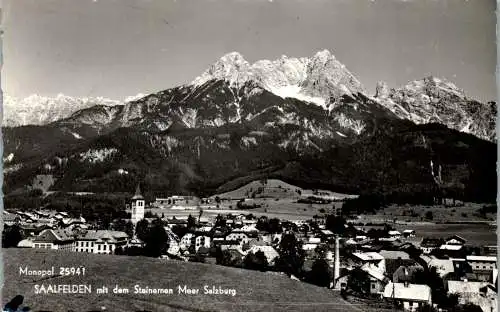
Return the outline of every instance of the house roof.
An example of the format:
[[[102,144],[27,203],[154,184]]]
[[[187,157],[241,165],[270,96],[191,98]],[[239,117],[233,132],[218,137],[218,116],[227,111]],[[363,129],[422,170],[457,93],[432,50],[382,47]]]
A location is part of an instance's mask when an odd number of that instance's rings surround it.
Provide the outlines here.
[[[91,230],[93,231],[88,231],[82,236],[78,237],[78,240],[86,240],[100,242],[106,242],[115,243],[121,240],[129,238],[128,237],[128,235],[124,232],[119,231],[103,230]]]
[[[381,250],[379,253],[381,256],[387,260],[388,259],[399,259],[397,258],[404,259],[410,259],[410,258],[409,254],[403,251],[382,250]]]
[[[12,213],[6,212],[4,210],[3,220],[8,222],[9,221],[15,221],[20,219],[21,218],[17,215]]]
[[[465,294],[475,294],[479,295],[480,291],[480,289],[486,286],[492,285],[489,283],[485,282],[455,281],[450,280],[449,282],[448,280],[448,292],[450,293]]]
[[[464,238],[458,235],[453,235],[449,237],[445,240],[448,241],[453,240],[462,241],[460,242],[464,243],[468,241]]]
[[[384,256],[383,258],[379,253],[373,252],[367,252],[363,253],[353,253],[352,255],[364,261],[377,261],[384,260]]]
[[[263,246],[267,245],[263,240],[253,239],[252,238],[249,242],[249,245],[252,246]]]
[[[53,243],[72,241],[73,239],[70,235],[72,234],[62,230],[57,230],[47,229],[43,231],[35,238],[34,242]]]
[[[427,263],[429,267],[435,267],[437,271],[441,277],[445,276],[446,274],[455,272],[455,268],[454,265],[453,260],[449,259],[439,259],[433,258]]]
[[[18,244],[17,247],[20,248],[31,248],[33,245],[33,241],[28,239],[23,239],[25,240],[21,240]]]
[[[464,247],[461,245],[453,245],[443,244],[445,245],[441,245],[440,248],[442,250],[457,251],[462,249]]]
[[[386,274],[391,277],[392,277],[395,272],[402,266],[409,267],[415,266],[416,264],[415,260],[409,259],[386,259]]]
[[[271,246],[252,246],[250,250],[250,252],[255,253],[259,251],[263,252],[267,259],[269,263],[273,262],[278,256],[279,258],[279,253]]]
[[[144,198],[141,194],[139,183],[136,188],[135,194],[132,198],[132,200],[137,200],[144,199]]]
[[[390,231],[387,233],[392,236],[393,235],[400,235],[402,234],[398,231],[394,230]]]
[[[303,244],[302,247],[303,250],[312,250],[317,249],[315,248],[319,245],[317,244],[305,243],[307,244]]]
[[[474,256],[470,255],[472,256],[467,256],[466,259],[468,261],[474,261],[491,262],[497,262],[497,257],[491,256]]]
[[[312,237],[310,239],[309,237],[308,243],[315,244],[321,243],[321,239],[320,238]]]
[[[415,301],[429,301],[431,298],[431,289],[428,285],[412,284],[408,284],[406,287],[404,283],[395,283],[389,282],[386,286],[384,290],[384,297],[389,298],[408,300]]]
[[[334,233],[332,231],[328,230],[321,230],[321,233],[324,235],[334,235]]]
[[[442,239],[434,238],[423,238],[423,239],[420,245],[422,247],[440,247],[443,243],[444,242]]]
[[[360,268],[374,278],[380,281],[384,281],[386,280],[386,276],[384,274],[381,270],[374,267],[368,264],[365,264]]]

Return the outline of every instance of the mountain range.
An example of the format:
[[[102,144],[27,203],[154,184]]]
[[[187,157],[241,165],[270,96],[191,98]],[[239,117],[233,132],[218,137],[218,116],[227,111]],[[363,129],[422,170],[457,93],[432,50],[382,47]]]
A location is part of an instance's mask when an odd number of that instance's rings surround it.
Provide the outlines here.
[[[301,185],[307,184],[345,192],[426,193],[440,192],[474,200],[488,200],[496,195],[495,102],[481,103],[469,98],[454,84],[442,78],[428,77],[411,82],[399,89],[389,89],[384,82],[377,83],[376,94],[370,95],[358,79],[328,51],[324,50],[309,58],[291,58],[284,56],[274,61],[263,60],[250,64],[237,52],[226,54],[190,83],[141,97],[123,104],[104,100],[97,105],[67,104],[72,109],[61,108],[63,118],[41,120],[35,125],[4,127],[5,190],[12,191],[28,183],[36,174],[49,173],[56,177],[55,189],[107,191],[129,191],[140,180],[152,192],[182,192],[201,193],[219,191],[262,177],[275,177]],[[436,169],[444,174],[436,183]]]

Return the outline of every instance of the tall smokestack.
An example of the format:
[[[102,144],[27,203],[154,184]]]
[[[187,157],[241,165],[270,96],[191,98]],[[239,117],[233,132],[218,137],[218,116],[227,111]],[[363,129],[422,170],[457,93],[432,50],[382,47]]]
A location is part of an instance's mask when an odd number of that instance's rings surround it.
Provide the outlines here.
[[[339,290],[340,286],[336,283],[338,278],[339,278],[340,272],[340,268],[339,249],[339,238],[337,235],[335,238],[335,250],[334,259],[335,257],[334,264],[334,289]]]

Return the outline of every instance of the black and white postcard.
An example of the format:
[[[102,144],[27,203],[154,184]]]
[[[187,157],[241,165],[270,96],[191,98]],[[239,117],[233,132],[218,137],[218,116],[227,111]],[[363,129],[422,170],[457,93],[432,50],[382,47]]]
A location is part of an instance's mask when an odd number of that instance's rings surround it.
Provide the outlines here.
[[[496,7],[495,0],[3,0],[1,11],[2,52],[1,59],[3,165],[2,204],[2,311],[137,311],[258,312],[262,311],[497,312],[498,276],[497,260]]]

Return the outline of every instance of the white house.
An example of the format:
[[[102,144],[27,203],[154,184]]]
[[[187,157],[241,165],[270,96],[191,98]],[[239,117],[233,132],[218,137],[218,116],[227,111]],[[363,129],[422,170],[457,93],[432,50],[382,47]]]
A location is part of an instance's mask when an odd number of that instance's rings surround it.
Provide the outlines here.
[[[279,253],[271,246],[263,245],[265,246],[257,246],[255,245],[250,248],[249,252],[255,253],[259,251],[263,252],[266,257],[267,260],[269,265],[272,266],[275,264],[275,260],[279,257]]]
[[[226,240],[231,241],[235,241],[248,242],[249,240],[249,238],[247,234],[245,233],[237,232],[233,232],[226,236]]]
[[[58,230],[46,229],[39,234],[33,241],[32,248],[52,249],[72,251],[74,243],[74,239],[69,232],[62,230]]]
[[[408,229],[403,231],[403,236],[406,237],[415,237],[416,233],[415,230],[412,230]]]
[[[464,304],[471,303],[480,306],[484,312],[497,312],[497,303],[498,297],[496,289],[493,284],[482,282],[456,281],[448,281],[448,294],[459,294],[459,303]]]
[[[395,283],[389,282],[385,287],[383,295],[384,298],[392,301],[394,300],[401,305],[402,305],[405,310],[410,311],[415,311],[418,307],[432,304],[432,300],[431,289],[428,285],[412,284],[406,283]]]
[[[202,247],[206,248],[210,248],[211,246],[211,242],[210,237],[206,236],[197,236],[195,239],[195,250],[196,252]]]
[[[493,271],[496,267],[497,261],[497,257],[493,256],[471,256],[466,256],[466,260],[474,271],[483,270],[489,270]]]
[[[401,233],[399,231],[395,230],[392,230],[388,232],[388,235],[392,238],[399,238],[401,237]]]
[[[128,236],[125,232],[118,231],[104,230],[92,230],[85,233],[85,234],[78,237],[76,239],[73,251],[78,252],[82,252],[98,254],[114,254],[116,249],[116,248],[124,246],[127,244]]]
[[[189,248],[193,243],[194,245],[195,235],[192,233],[186,233],[181,239],[179,245],[181,249],[185,250]]]

